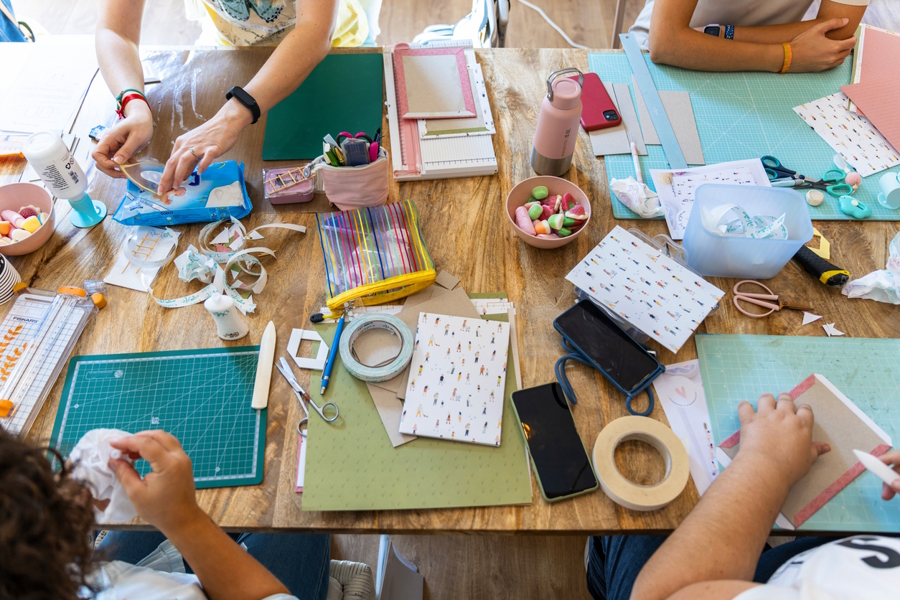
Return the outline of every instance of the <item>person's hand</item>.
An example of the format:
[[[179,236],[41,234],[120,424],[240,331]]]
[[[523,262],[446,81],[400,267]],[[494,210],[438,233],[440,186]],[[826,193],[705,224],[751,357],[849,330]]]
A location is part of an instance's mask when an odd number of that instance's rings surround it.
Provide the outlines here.
[[[126,104],[126,117],[105,132],[99,141],[92,154],[98,169],[112,177],[123,178],[124,174],[118,167],[131,161],[134,154],[148,144],[153,134],[153,121],[151,111],[145,103],[137,101]]]
[[[879,459],[887,465],[892,467],[895,472],[900,473],[900,450],[894,450],[879,457]],[[883,483],[882,496],[883,500],[891,500],[896,494],[900,493],[900,480],[895,480],[890,487],[887,483]]]
[[[839,66],[850,53],[856,42],[856,37],[852,36],[844,40],[832,40],[825,36],[829,31],[841,28],[847,24],[848,18],[835,18],[816,25],[794,38],[790,43],[792,55],[792,61],[788,72],[819,72]]]
[[[132,436],[113,441],[109,444],[134,459],[145,458],[153,470],[142,479],[129,461],[121,459],[110,460],[109,466],[115,473],[132,503],[138,515],[164,533],[185,525],[203,514],[196,502],[191,462],[176,438],[170,434],[159,430],[139,432]]]
[[[770,394],[764,394],[759,398],[756,412],[748,401],[741,402],[738,409],[741,426],[739,458],[765,464],[768,471],[789,487],[808,473],[812,465],[820,455],[830,451],[830,447],[824,443],[811,441],[814,418],[810,405],[804,404],[796,408],[789,394],[781,393],[777,400]]]
[[[199,175],[217,158],[229,150],[235,145],[238,135],[252,120],[252,115],[248,109],[233,99],[224,105],[214,117],[204,124],[180,136],[176,139],[172,153],[167,162],[159,184],[159,194],[163,195],[170,190],[179,186],[196,169]]]

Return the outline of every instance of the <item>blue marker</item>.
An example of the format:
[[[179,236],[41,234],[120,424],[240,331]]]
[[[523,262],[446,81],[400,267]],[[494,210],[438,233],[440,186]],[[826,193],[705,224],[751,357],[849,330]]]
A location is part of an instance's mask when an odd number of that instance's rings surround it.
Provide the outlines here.
[[[339,342],[345,322],[345,318],[343,314],[338,321],[336,331],[327,362],[323,373],[322,384],[320,395],[324,395],[327,387],[338,351]]]

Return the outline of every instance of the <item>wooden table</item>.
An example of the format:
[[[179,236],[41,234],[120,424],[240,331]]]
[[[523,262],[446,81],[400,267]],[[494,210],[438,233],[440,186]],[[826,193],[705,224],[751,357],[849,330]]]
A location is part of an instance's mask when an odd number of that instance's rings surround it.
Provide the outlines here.
[[[412,198],[420,209],[424,237],[438,267],[457,275],[468,292],[506,291],[515,304],[524,385],[528,387],[554,380],[553,365],[562,350],[551,321],[574,302],[573,286],[564,280],[567,271],[616,225],[638,228],[651,236],[667,231],[664,221],[616,221],[613,217],[603,161],[593,158],[587,136],[581,132],[574,162],[567,176],[592,198],[593,216],[589,231],[564,249],[546,252],[523,244],[511,231],[504,213],[504,198],[516,182],[533,175],[528,160],[546,76],[553,70],[573,66],[587,68],[587,52],[576,50],[501,49],[478,51],[498,131],[493,139],[499,168],[497,176],[392,184],[391,200]],[[294,493],[299,408],[282,377],[274,376],[270,395],[264,484],[257,486],[199,491],[199,504],[224,528],[239,530],[285,530],[347,532],[423,532],[568,533],[657,532],[674,529],[699,499],[693,483],[668,508],[647,514],[620,508],[600,492],[553,504],[544,502],[535,483],[532,506],[433,510],[329,513],[301,511],[302,496]],[[324,267],[312,216],[302,204],[274,207],[262,198],[260,156],[265,121],[243,131],[235,148],[223,157],[243,161],[254,212],[243,222],[249,227],[278,220],[307,225],[307,234],[267,234],[266,244],[278,253],[278,261],[268,266],[271,280],[250,320],[252,334],[236,345],[256,343],[270,318],[277,324],[280,355],[293,328],[302,328],[325,301]],[[144,68],[162,77],[163,83],[148,89],[158,127],[152,144],[141,156],[165,160],[176,136],[213,116],[230,86],[245,83],[270,54],[270,49],[208,50],[149,50]],[[145,294],[110,286],[109,304],[84,331],[75,354],[151,351],[222,346],[202,306],[168,310],[158,306]],[[125,240],[127,229],[108,217],[92,230],[77,230],[69,224],[67,202],[58,204],[57,229],[49,244],[29,256],[11,259],[25,281],[46,290],[106,276]],[[850,337],[900,337],[895,307],[870,301],[847,301],[838,291],[819,284],[791,262],[771,283],[772,289],[808,302]],[[896,224],[884,222],[817,222],[817,227],[831,241],[833,260],[858,276],[884,267]],[[588,448],[605,423],[627,414],[622,396],[599,373],[577,366],[570,376],[580,400],[573,413]],[[727,301],[700,326],[700,332],[823,336],[820,327],[801,328],[797,314],[775,314],[766,319],[745,319]],[[628,441],[616,454],[621,471],[646,484],[662,478],[663,462],[648,446]],[[73,129],[81,138],[79,158],[92,146],[86,135],[92,126],[110,120],[113,100],[98,76]],[[35,443],[48,442],[64,381],[61,376],[28,438]],[[153,289],[159,297],[175,299],[199,288],[197,282],[182,283],[171,266],[164,269]],[[124,182],[97,175],[90,190],[93,198],[107,203],[111,215],[124,195]],[[676,355],[658,347],[663,364],[697,358],[693,340]],[[18,179],[24,161],[0,163],[0,183]],[[200,226],[185,226],[182,246],[196,241]],[[729,291],[735,281],[715,278],[714,285]],[[666,422],[659,404],[651,416]]]

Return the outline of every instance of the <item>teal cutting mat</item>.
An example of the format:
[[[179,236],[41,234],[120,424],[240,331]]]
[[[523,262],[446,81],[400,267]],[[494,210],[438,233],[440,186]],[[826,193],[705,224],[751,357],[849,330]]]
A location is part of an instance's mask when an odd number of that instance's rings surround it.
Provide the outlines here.
[[[645,52],[644,57],[658,90],[689,91],[706,164],[762,157],[766,154],[776,156],[786,165],[802,174],[817,178],[833,165],[834,151],[793,111],[793,107],[834,93],[850,81],[851,60],[846,60],[842,66],[823,73],[782,75],[766,73],[704,73],[653,64]],[[607,83],[628,83],[635,104],[631,69],[624,53],[589,53],[589,69]],[[871,220],[900,220],[900,210],[885,209],[877,202],[878,180],[886,171],[866,177],[854,197],[872,208]],[[631,155],[612,155],[605,158],[608,179],[624,179],[635,174]],[[669,169],[660,145],[647,146],[648,155],[639,157],[644,180],[653,189],[649,169]],[[818,207],[808,207],[812,220],[850,220],[839,210],[836,198],[826,195],[826,202]],[[640,219],[611,194],[614,217],[622,219]],[[889,170],[900,171],[900,166]]]
[[[71,359],[50,443],[66,457],[85,432],[99,428],[117,428],[134,433],[145,430],[161,429],[177,437],[192,461],[196,488],[205,488],[257,484],[262,482],[267,410],[256,411],[250,407],[259,354],[259,346],[108,355],[76,356]],[[148,464],[141,459],[135,466],[142,476],[150,471]]]
[[[900,339],[864,339],[791,336],[719,335],[695,335],[701,372],[715,443],[719,443],[740,428],[736,406],[744,399],[754,404],[761,393],[788,391],[814,372],[827,378],[888,434],[896,446],[900,432]],[[865,471],[801,526],[799,530],[833,531],[897,532],[900,527],[900,501],[881,501],[881,480]]]

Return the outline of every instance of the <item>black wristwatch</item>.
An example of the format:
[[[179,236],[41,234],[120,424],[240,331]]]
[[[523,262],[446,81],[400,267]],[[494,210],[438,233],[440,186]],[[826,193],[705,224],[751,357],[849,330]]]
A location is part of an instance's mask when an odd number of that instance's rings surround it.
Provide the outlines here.
[[[226,100],[235,99],[248,109],[252,113],[253,119],[251,124],[255,124],[261,116],[261,111],[255,99],[243,89],[238,86],[234,86],[226,94]]]
[[[711,35],[715,37],[719,37],[720,31],[720,26],[716,24],[712,24],[714,25],[709,25],[704,28],[703,33]]]

